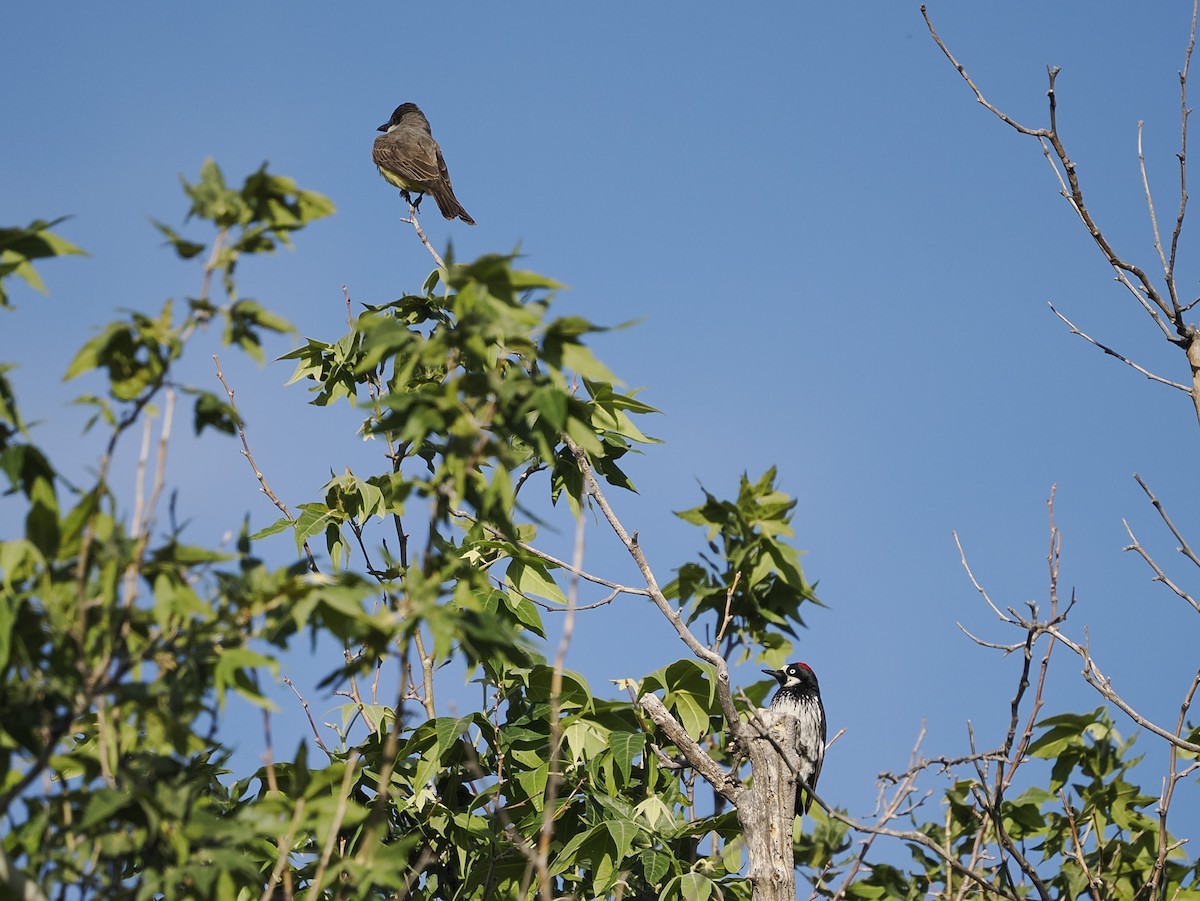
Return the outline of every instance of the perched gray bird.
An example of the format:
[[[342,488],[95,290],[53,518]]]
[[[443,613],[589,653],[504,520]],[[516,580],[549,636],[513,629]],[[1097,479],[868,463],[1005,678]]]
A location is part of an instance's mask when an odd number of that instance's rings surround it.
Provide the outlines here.
[[[812,772],[801,772],[797,785],[795,811],[798,816],[808,812],[821,770],[826,741],[826,719],[817,679],[812,669],[805,663],[795,662],[779,670],[764,669],[763,672],[772,676],[781,684],[768,709],[795,718],[794,732],[796,748]]]
[[[456,198],[441,148],[432,136],[429,122],[414,103],[404,103],[397,107],[389,120],[376,130],[385,133],[374,140],[372,156],[382,176],[390,183],[399,188],[406,201],[418,208],[423,194],[431,194],[445,219],[458,218],[471,225],[476,224]],[[419,196],[414,204],[408,192],[417,192]]]

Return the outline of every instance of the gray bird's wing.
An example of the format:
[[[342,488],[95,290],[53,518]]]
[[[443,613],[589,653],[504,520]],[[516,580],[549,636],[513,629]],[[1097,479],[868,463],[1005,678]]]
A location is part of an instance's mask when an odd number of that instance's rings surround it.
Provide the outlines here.
[[[429,186],[446,176],[445,165],[441,157],[440,149],[434,139],[418,128],[400,127],[377,138],[374,143],[372,156],[376,164],[398,175],[417,186]]]

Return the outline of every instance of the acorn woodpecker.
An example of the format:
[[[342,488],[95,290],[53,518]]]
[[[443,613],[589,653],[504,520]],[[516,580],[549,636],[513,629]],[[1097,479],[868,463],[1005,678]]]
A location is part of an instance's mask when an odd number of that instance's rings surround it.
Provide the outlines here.
[[[826,740],[826,718],[815,673],[807,664],[796,661],[779,670],[761,670],[777,679],[780,686],[769,706],[772,711],[785,714],[795,718],[796,749],[811,766],[811,774],[798,781],[795,808],[797,816],[808,812],[821,770]]]

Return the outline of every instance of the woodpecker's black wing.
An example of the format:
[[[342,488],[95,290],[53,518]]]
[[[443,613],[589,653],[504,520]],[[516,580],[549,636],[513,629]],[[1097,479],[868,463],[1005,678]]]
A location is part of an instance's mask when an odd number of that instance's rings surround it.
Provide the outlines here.
[[[806,815],[810,809],[823,764],[824,751],[826,742],[827,728],[823,706],[818,699],[817,709],[819,714],[819,746],[815,749],[813,773],[801,784],[797,785],[796,803],[795,808],[797,815]]]

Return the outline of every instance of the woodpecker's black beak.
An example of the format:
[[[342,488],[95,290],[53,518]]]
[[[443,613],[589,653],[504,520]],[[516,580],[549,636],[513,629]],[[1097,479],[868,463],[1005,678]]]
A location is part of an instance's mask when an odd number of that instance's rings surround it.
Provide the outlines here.
[[[762,669],[763,673],[770,675],[782,683],[783,679],[783,671],[781,670]]]

